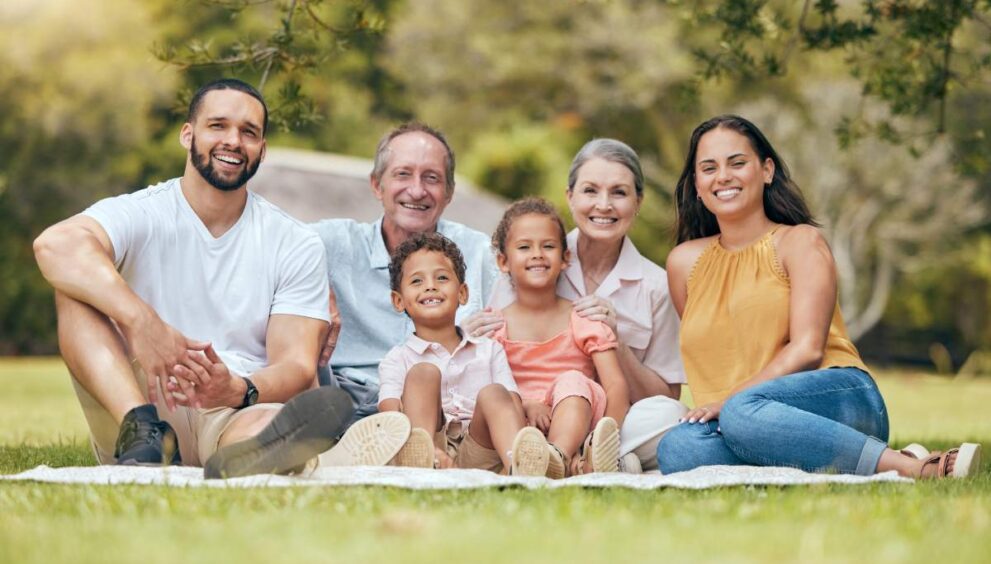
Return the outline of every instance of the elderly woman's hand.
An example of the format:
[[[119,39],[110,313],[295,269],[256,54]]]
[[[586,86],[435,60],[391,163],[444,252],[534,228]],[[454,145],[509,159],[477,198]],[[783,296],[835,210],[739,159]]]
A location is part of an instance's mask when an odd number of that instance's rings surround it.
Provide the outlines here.
[[[475,337],[491,337],[493,333],[504,325],[505,321],[501,314],[494,312],[492,308],[488,307],[468,317],[462,324],[462,328],[469,335]]]
[[[574,311],[581,317],[594,321],[599,321],[603,322],[611,328],[615,334],[617,330],[617,320],[615,310],[610,301],[595,295],[588,295],[580,298],[574,302]]]

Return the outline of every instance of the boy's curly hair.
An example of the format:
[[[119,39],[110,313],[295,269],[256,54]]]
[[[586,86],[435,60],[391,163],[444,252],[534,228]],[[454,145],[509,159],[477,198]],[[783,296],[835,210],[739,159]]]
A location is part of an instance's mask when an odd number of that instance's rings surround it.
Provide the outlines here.
[[[515,219],[524,215],[534,214],[547,216],[555,220],[559,227],[561,235],[560,239],[562,256],[567,249],[566,232],[562,219],[553,205],[545,199],[538,197],[527,197],[513,203],[505,212],[492,237],[492,247],[500,253],[505,254],[505,246],[512,223]]]
[[[460,250],[454,242],[439,233],[434,232],[415,234],[406,240],[397,247],[391,258],[389,266],[391,290],[398,292],[401,284],[403,266],[407,259],[414,253],[421,250],[433,251],[441,253],[450,259],[459,282],[464,284],[466,269],[464,259]]]

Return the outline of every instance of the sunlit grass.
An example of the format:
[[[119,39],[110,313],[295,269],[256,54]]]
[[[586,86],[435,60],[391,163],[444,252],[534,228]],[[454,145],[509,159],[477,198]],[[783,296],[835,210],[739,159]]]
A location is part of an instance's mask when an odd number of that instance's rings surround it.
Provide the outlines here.
[[[970,480],[921,483],[775,488],[736,487],[701,491],[558,490],[532,491],[517,489],[428,492],[376,487],[223,490],[134,486],[80,486],[0,482],[0,562],[269,562],[434,562],[453,559],[474,562],[648,562],[652,561],[807,562],[986,562],[991,549],[991,477],[986,466],[980,476]],[[0,361],[0,472],[11,473],[43,464],[54,466],[92,464],[85,424],[63,365],[57,359]],[[879,379],[891,413],[893,442],[923,441],[929,446],[945,446],[966,439],[991,443],[991,418],[982,415],[991,397],[991,380],[953,381],[928,375],[884,373]]]

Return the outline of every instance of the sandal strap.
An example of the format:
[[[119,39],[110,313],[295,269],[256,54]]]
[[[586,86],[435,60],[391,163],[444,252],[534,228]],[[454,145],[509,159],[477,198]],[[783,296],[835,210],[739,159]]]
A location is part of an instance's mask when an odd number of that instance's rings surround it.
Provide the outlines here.
[[[585,440],[582,445],[580,445],[578,452],[576,456],[578,460],[577,475],[583,475],[585,472],[585,465],[587,461],[587,456],[592,444],[594,431],[588,433]]]
[[[933,451],[929,457],[924,460],[920,472],[920,478],[945,478],[949,473],[949,465],[951,457],[959,452],[959,448],[952,448],[944,452]],[[924,472],[927,466],[933,464],[937,464],[936,474],[931,476],[925,476]]]
[[[948,467],[950,462],[950,455],[954,455],[959,453],[959,448],[952,448],[941,454],[940,467],[940,477],[944,477],[948,475],[950,471]]]

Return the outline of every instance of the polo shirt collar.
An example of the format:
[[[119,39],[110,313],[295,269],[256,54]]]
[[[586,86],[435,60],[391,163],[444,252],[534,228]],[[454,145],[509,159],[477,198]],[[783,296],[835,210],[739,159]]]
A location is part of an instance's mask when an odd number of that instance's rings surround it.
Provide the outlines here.
[[[619,282],[623,280],[630,281],[637,281],[643,279],[643,258],[629,237],[624,237],[623,243],[617,263],[603,281],[596,293],[602,295],[608,295],[619,287]],[[564,273],[571,284],[583,295],[588,294],[585,287],[582,268],[577,253],[579,230],[574,228],[567,236],[567,243],[572,255],[572,259]]]
[[[388,268],[390,261],[390,256],[386,246],[382,232],[382,223],[385,216],[380,216],[376,222],[372,226],[371,254],[369,261],[371,268],[378,269]]]
[[[371,269],[387,269],[390,263],[391,257],[386,246],[382,232],[382,225],[385,215],[381,215],[372,226],[371,255],[369,261]],[[444,220],[439,220],[437,226],[437,231],[444,235],[449,237],[448,232],[450,229],[448,223]]]
[[[425,353],[434,343],[421,338],[414,333],[409,336],[406,342],[406,346],[413,350],[416,354],[421,355]],[[468,343],[477,345],[484,337],[474,337],[459,327],[457,328],[462,337],[461,341],[454,351],[455,353],[466,347]]]

